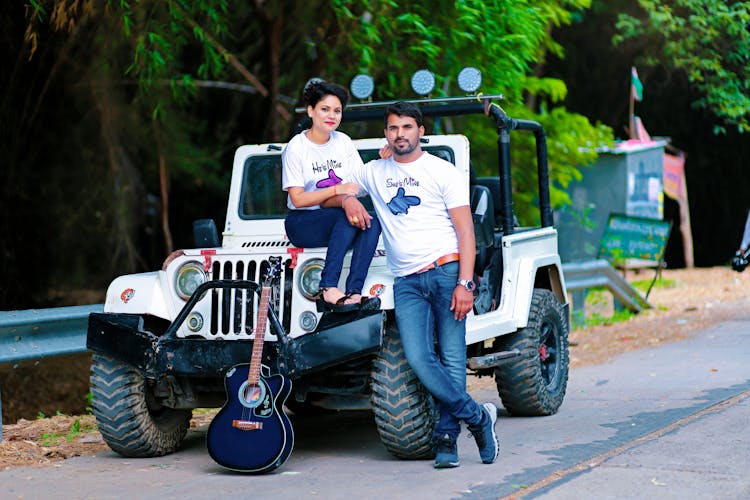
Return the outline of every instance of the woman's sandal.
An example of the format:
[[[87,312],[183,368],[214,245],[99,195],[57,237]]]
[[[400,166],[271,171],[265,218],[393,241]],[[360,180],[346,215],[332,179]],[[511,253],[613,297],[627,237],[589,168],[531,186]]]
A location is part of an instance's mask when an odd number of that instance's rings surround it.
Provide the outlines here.
[[[372,310],[379,310],[381,306],[381,302],[379,297],[375,297],[369,296],[367,297],[363,296],[360,301],[359,306],[361,310],[371,311]]]
[[[360,309],[367,311],[374,310],[379,310],[381,303],[379,297],[375,296],[361,296],[360,293],[350,292],[346,295],[351,299],[356,295],[360,295],[359,301],[353,303],[359,305]]]
[[[337,312],[341,313],[355,311],[361,307],[361,303],[346,304],[345,302],[350,298],[352,294],[347,294],[343,296],[334,303],[328,302],[323,297],[324,292],[328,290],[328,288],[319,288],[318,294],[316,296],[316,306],[318,312]]]

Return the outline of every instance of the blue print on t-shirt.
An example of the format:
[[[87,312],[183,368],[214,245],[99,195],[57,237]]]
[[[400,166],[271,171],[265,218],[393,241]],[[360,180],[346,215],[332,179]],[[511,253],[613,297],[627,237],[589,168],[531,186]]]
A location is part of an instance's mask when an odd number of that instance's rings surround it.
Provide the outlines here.
[[[396,194],[387,205],[390,210],[394,215],[407,214],[409,207],[419,205],[421,202],[420,198],[416,196],[406,196],[404,188],[399,187]]]

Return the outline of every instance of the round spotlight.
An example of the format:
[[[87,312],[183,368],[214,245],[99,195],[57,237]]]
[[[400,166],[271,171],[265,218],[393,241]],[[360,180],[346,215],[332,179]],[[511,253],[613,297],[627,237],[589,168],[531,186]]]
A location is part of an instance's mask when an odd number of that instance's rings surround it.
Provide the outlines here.
[[[306,332],[312,332],[316,327],[318,322],[316,314],[311,311],[304,311],[299,317],[299,324],[301,329]]]
[[[423,69],[415,72],[411,79],[411,85],[414,92],[420,95],[425,96],[431,93],[435,86],[435,77],[431,71]]]
[[[203,318],[201,314],[197,312],[194,312],[189,315],[187,319],[187,323],[188,329],[194,332],[198,332],[203,326],[204,322]]]
[[[357,74],[352,80],[350,84],[350,90],[353,96],[361,100],[369,98],[372,94],[374,90],[374,82],[371,76],[364,74]]]
[[[473,67],[467,67],[462,69],[458,75],[458,84],[460,89],[468,93],[473,93],[477,91],[481,85],[482,79],[481,71]]]

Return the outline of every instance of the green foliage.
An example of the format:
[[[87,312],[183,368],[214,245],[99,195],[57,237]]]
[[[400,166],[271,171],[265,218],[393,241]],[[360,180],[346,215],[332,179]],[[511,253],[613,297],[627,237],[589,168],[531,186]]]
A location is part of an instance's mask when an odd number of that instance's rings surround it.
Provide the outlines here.
[[[678,283],[674,280],[670,279],[666,279],[661,276],[653,283],[653,289],[668,289],[677,287]],[[648,290],[652,283],[653,279],[645,279],[641,280],[636,280],[631,283],[636,289],[644,293]]]
[[[393,0],[382,2],[367,0],[331,0],[342,32],[347,34],[345,42],[332,50],[339,60],[352,61],[360,71],[370,73],[377,82],[379,98],[401,97],[409,92],[408,79],[416,69],[426,67],[436,74],[438,96],[448,94],[454,78],[462,67],[475,66],[483,70],[484,93],[503,93],[511,102],[520,102],[526,92],[549,92],[555,101],[565,94],[563,83],[537,79],[526,84],[534,66],[543,60],[545,50],[561,55],[562,49],[550,36],[550,27],[569,23],[571,11],[588,7],[591,0],[562,0],[551,2],[524,0],[512,2],[448,1],[402,4]]]
[[[636,315],[628,309],[622,309],[620,310],[615,310],[611,316],[605,316],[599,313],[594,313],[587,317],[583,326],[584,328],[587,327],[601,325],[610,325],[616,323],[627,321]]]
[[[591,0],[523,0],[508,2],[468,0],[420,2],[358,0],[247,2],[220,0],[108,0],[101,2],[66,0],[26,0],[18,22],[27,24],[24,47],[12,46],[22,63],[31,55],[49,81],[28,93],[20,81],[11,82],[16,96],[33,101],[40,111],[33,128],[11,127],[20,132],[7,142],[19,144],[11,161],[14,183],[32,171],[40,178],[27,181],[42,191],[26,197],[48,200],[45,208],[56,220],[50,240],[60,249],[58,262],[48,259],[35,267],[44,283],[99,287],[116,275],[154,268],[162,262],[165,248],[158,241],[169,229],[167,213],[174,214],[175,247],[192,218],[214,216],[224,202],[232,151],[241,144],[287,140],[295,118],[289,116],[306,80],[315,75],[344,84],[360,70],[376,78],[376,99],[411,97],[409,80],[415,69],[428,68],[438,77],[436,95],[460,95],[455,82],[459,69],[471,65],[483,70],[483,93],[505,94],[504,108],[512,117],[541,121],[547,130],[555,208],[567,202],[566,185],[580,175],[579,168],[594,158],[592,144],[609,143],[611,132],[559,107],[568,90],[563,80],[545,78],[542,70],[547,54],[564,55],[561,47],[551,36],[553,28],[568,24],[576,13],[589,7]],[[531,135],[516,132],[512,138],[516,205],[520,219],[533,220],[536,188],[535,154]],[[456,118],[433,124],[435,131],[464,133],[472,138],[472,155],[481,175],[497,175],[496,133],[490,125]],[[65,109],[43,99],[47,87],[65,98]],[[10,280],[8,289],[29,278],[20,272]],[[32,169],[28,152],[41,156]],[[232,91],[220,90],[219,84],[235,85]],[[69,125],[61,133],[62,114]],[[167,204],[170,191],[176,199]]]
[[[76,418],[70,428],[63,434],[59,432],[44,433],[40,441],[43,446],[54,446],[58,444],[63,440],[70,442],[77,438],[82,434],[89,432],[95,429],[97,427],[90,425],[83,425],[80,419]],[[58,411],[58,415],[61,415]]]
[[[335,73],[350,74],[352,64],[376,80],[377,99],[411,96],[409,78],[416,69],[427,68],[436,75],[435,95],[460,95],[454,81],[458,71],[465,66],[479,67],[483,74],[482,91],[486,94],[504,94],[506,103],[502,106],[511,117],[540,121],[547,131],[553,207],[558,208],[570,202],[566,189],[572,180],[581,178],[580,167],[593,163],[597,156],[596,148],[613,144],[613,134],[610,128],[600,124],[593,125],[583,116],[570,113],[559,105],[568,92],[565,83],[558,79],[537,77],[534,72],[548,52],[562,56],[562,49],[551,37],[550,28],[570,23],[572,13],[589,6],[590,0],[542,2],[528,0],[515,2],[448,1],[402,6],[394,0],[385,2],[333,0],[334,10],[348,42],[332,49],[333,60],[345,61],[354,58],[348,66],[332,68]],[[532,135],[514,132],[511,139],[513,150],[514,204],[522,223],[538,223],[538,212],[535,208],[537,191],[536,154]],[[494,128],[477,119],[456,119],[445,124],[435,123],[433,132],[460,132],[472,138],[472,161],[479,176],[497,175],[497,137]],[[527,100],[537,103],[529,110]]]
[[[597,148],[613,145],[613,134],[610,128],[601,124],[591,124],[586,117],[568,111],[562,107],[535,113],[520,105],[508,105],[503,108],[510,116],[540,122],[547,133],[547,145],[551,184],[550,191],[553,210],[571,203],[567,190],[571,182],[582,178],[581,169],[593,163],[598,155]],[[537,205],[537,185],[536,152],[533,134],[526,132],[511,132],[512,153],[511,157],[514,194],[514,207],[522,225],[531,225],[540,223]],[[497,137],[493,129],[475,120],[458,129],[472,138],[472,158],[478,176],[497,175]]]
[[[660,65],[683,70],[700,96],[692,103],[697,107],[707,109],[741,132],[750,132],[750,3],[737,1],[731,2],[720,0],[638,0],[643,11],[641,15],[620,14],[617,23],[619,34],[613,38],[613,43],[618,44],[628,40],[636,41],[645,39],[643,62],[648,65]],[[716,126],[714,133],[724,132],[724,127]]]

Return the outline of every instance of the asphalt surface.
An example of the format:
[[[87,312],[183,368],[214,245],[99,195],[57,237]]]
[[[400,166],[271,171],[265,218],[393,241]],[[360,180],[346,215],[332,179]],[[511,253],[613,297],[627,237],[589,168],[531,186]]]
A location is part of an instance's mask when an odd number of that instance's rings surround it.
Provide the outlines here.
[[[429,461],[399,461],[389,456],[380,443],[370,412],[349,412],[295,420],[295,449],[286,465],[269,475],[251,476],[228,472],[212,462],[205,449],[205,428],[190,433],[182,451],[166,457],[127,460],[111,452],[71,459],[50,468],[18,468],[0,472],[0,498],[201,498],[297,499],[302,498],[428,498],[432,500],[448,498],[682,498],[750,498],[750,412],[750,313],[700,333],[690,340],[626,354],[606,364],[572,370],[565,402],[556,416],[517,419],[502,413],[497,426],[502,442],[501,458],[493,465],[481,465],[473,440],[463,433],[458,442],[462,465],[458,469],[434,470]],[[499,402],[496,392],[487,390],[475,393],[476,399]]]

